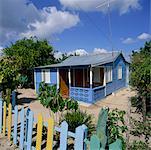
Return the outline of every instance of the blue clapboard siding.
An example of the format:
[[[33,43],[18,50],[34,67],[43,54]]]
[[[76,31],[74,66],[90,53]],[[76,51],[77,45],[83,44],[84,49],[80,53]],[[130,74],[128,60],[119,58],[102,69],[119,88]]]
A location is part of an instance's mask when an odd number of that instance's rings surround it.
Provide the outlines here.
[[[42,69],[35,69],[34,73],[35,71],[35,79],[34,83],[35,81],[35,87],[37,93],[38,91],[40,82],[42,81],[41,70]]]
[[[106,67],[111,66],[112,66],[112,82],[107,83],[106,86],[106,94],[108,95],[121,88],[125,87],[126,79],[126,63],[121,55],[116,59],[116,61],[114,63],[106,64]],[[121,65],[122,67],[122,79],[119,80],[118,77],[118,66]]]
[[[38,92],[39,86],[42,81],[42,75],[41,71],[42,73],[42,69],[37,68],[34,70],[35,74],[35,86],[36,92]],[[52,85],[57,84],[57,69],[51,68],[50,71],[50,83],[48,83],[48,85]]]
[[[51,70],[50,68],[50,78],[51,84],[57,84],[57,70],[52,68]]]

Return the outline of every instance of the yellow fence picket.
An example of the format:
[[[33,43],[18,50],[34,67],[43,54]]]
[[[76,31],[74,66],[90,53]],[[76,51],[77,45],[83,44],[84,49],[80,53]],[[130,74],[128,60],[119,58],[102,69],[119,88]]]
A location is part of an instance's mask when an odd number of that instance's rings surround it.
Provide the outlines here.
[[[12,106],[10,102],[8,109],[8,140],[11,140],[11,132],[12,118]]]
[[[36,150],[41,150],[42,136],[43,120],[42,116],[40,113],[38,116],[37,132],[36,143]]]
[[[5,137],[6,129],[6,114],[7,110],[6,106],[6,102],[4,102],[3,111],[3,134]]]
[[[53,118],[49,118],[48,121],[48,126],[47,137],[47,141],[46,150],[52,150],[53,148],[53,138],[54,126],[54,122]]]

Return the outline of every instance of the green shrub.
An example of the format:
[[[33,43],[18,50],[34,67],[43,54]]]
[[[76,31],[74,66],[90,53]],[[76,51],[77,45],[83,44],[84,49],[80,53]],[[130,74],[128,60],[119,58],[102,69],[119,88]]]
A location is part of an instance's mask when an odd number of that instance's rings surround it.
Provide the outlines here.
[[[65,110],[74,110],[74,111],[78,109],[78,105],[77,101],[74,101],[70,99],[63,99],[63,98],[57,89],[56,85],[53,85],[51,86],[43,82],[41,82],[40,85],[39,89],[38,100],[40,100],[40,102],[44,107],[48,108],[54,113],[61,112]]]
[[[60,121],[61,124],[62,121],[66,121],[68,124],[69,131],[75,132],[76,127],[81,126],[79,125],[85,124],[88,128],[88,136],[90,136],[93,132],[95,130],[95,126],[93,122],[93,116],[89,114],[86,114],[88,113],[80,110],[76,110],[78,111],[71,111],[64,114]]]
[[[142,101],[140,97],[138,96],[134,96],[130,98],[131,104],[132,107],[136,107],[136,112],[142,112]]]
[[[108,120],[108,143],[110,144],[114,142],[118,139],[121,139],[122,141],[122,145],[123,145],[122,149],[126,149],[126,145],[125,140],[123,137],[123,132],[124,134],[127,130],[127,126],[125,124],[124,116],[126,113],[125,111],[121,111],[117,109],[116,109],[109,111]]]
[[[22,88],[23,87],[27,84],[28,80],[28,77],[26,75],[22,75],[20,76],[18,81]]]
[[[130,147],[131,150],[151,150],[151,148],[149,148],[147,144],[141,141],[134,141]]]

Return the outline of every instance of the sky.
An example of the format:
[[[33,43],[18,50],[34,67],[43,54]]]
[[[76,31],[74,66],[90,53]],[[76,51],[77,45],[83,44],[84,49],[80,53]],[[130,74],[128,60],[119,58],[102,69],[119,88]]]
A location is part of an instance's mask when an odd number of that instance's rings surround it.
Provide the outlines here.
[[[109,0],[109,6],[108,4],[108,0],[41,0],[0,0],[0,52],[4,48],[15,42],[17,40],[27,37],[35,36],[41,39],[47,39],[57,52],[55,57],[60,57],[61,54],[65,52],[69,54],[76,52],[84,55],[90,53],[99,54],[97,53],[112,51],[122,51],[127,57],[131,52],[133,50],[137,50],[142,47],[145,42],[151,39],[151,0]]]

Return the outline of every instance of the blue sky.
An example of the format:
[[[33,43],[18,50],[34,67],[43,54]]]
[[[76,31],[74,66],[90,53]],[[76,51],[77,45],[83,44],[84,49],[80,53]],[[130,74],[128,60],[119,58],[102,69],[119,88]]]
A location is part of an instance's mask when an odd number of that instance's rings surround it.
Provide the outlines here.
[[[143,46],[144,42],[151,39],[151,26],[150,22],[151,16],[151,7],[150,0],[110,0],[110,13],[112,33],[112,39],[113,45],[112,47],[109,38],[109,29],[107,9],[107,5],[103,3],[104,0],[40,0],[12,0],[14,1],[6,0],[0,0],[0,44],[1,48],[8,46],[11,42],[15,42],[15,41],[24,37],[36,36],[42,39],[47,39],[53,46],[56,51],[59,51],[59,55],[62,52],[66,52],[71,53],[76,51],[83,54],[88,53],[98,53],[102,52],[111,51],[113,46],[113,50],[121,50],[127,55],[129,55],[131,51]],[[101,7],[97,8],[96,7],[101,4],[103,4]]]

